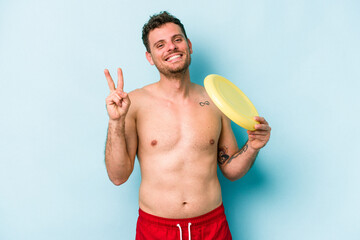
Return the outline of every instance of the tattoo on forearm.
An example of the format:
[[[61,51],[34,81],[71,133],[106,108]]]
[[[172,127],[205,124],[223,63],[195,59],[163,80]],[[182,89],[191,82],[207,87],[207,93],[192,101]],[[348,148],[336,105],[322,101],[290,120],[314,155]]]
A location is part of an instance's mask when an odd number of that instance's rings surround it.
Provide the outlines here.
[[[206,105],[210,105],[209,101],[204,101],[206,102],[199,102],[200,106],[202,106],[202,107]]]
[[[228,150],[227,147],[223,146],[225,147],[220,147],[218,151],[218,162],[221,166],[222,165],[229,159],[229,155],[227,153]]]
[[[226,163],[227,164],[231,163],[232,160],[237,157],[243,153],[247,151],[248,147],[248,143],[246,143],[242,149],[238,152],[236,153],[231,157],[230,158],[227,152],[228,152],[228,148],[226,147],[221,147],[219,148],[218,161],[219,164],[222,165]]]
[[[243,153],[247,151],[248,147],[248,146],[247,142],[242,149],[238,152],[236,153],[228,160],[227,164],[229,164],[233,159],[237,157]]]

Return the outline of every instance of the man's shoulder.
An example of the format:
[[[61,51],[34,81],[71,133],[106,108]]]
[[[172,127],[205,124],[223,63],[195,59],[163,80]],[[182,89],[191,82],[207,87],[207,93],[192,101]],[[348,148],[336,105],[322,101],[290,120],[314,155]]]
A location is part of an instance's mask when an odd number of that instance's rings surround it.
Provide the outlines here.
[[[194,83],[192,83],[192,87],[194,95],[194,98],[197,99],[201,100],[202,101],[208,101],[208,102],[212,100],[210,98],[204,87],[198,84]]]
[[[214,103],[210,97],[205,89],[205,87],[201,85],[193,83],[193,87],[195,94],[195,99],[198,99],[200,107],[201,106],[209,106],[211,110],[212,110],[221,116],[225,116],[224,115]]]
[[[131,103],[130,110],[135,113],[142,107],[148,103],[152,101],[150,101],[151,99],[152,93],[151,89],[153,84],[149,84],[151,85],[147,85],[141,88],[136,89],[128,93]]]
[[[136,89],[130,92],[129,93],[130,98],[134,98],[134,100],[142,98],[150,97],[149,96],[151,92],[151,87],[152,89],[154,84],[150,84],[145,86],[144,86],[141,88]]]
[[[198,84],[192,82],[192,87],[195,91],[196,93],[202,96],[206,96],[207,95],[206,91],[204,87]]]

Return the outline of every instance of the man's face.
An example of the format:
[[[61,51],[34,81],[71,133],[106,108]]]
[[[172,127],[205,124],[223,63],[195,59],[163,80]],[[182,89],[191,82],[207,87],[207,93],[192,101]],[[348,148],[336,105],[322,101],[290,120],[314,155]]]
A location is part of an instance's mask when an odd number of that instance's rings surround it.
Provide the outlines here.
[[[187,71],[189,66],[191,62],[192,46],[190,40],[186,40],[184,35],[181,30],[179,26],[173,23],[167,23],[158,28],[151,30],[148,36],[151,53],[146,52],[146,57],[151,64],[156,66],[160,73],[164,74],[165,76],[170,77]]]

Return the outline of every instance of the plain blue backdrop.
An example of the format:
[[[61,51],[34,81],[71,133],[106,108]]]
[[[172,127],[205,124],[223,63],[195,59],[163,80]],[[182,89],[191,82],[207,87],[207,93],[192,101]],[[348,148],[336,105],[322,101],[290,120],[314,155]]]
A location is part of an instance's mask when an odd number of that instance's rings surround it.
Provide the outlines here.
[[[193,81],[201,85],[206,75],[214,73],[222,75],[231,80],[249,96],[261,115],[266,117],[273,129],[270,142],[261,152],[255,165],[245,177],[235,182],[228,181],[219,173],[228,220],[235,240],[343,240],[360,240],[359,140],[360,23],[360,3],[354,0],[252,1],[213,1],[63,0],[0,0],[0,240],[45,240],[84,239],[89,240],[134,239],[138,207],[138,191],[140,175],[138,162],[130,179],[122,186],[116,187],[108,180],[104,163],[104,148],[108,117],[104,105],[109,90],[102,70],[107,67],[115,77],[117,67],[124,68],[125,90],[130,91],[159,80],[158,71],[147,62],[141,39],[141,28],[152,14],[167,10],[181,19],[193,44],[191,75]],[[246,142],[245,129],[232,125],[240,145]]]

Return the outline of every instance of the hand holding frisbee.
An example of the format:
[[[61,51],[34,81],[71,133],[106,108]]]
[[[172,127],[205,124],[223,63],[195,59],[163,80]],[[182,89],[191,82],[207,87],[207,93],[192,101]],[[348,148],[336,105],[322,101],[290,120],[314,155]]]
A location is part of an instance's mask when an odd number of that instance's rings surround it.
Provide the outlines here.
[[[259,123],[254,120],[254,117],[259,115],[255,107],[246,95],[234,84],[225,78],[216,74],[212,74],[207,76],[204,80],[204,85],[207,92],[209,96],[217,107],[229,118],[237,124],[242,127],[248,130],[253,131],[255,130],[255,124]]]

